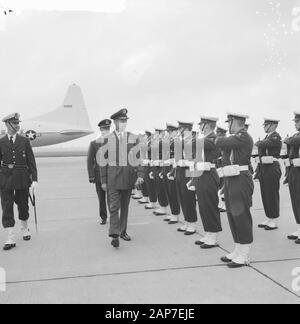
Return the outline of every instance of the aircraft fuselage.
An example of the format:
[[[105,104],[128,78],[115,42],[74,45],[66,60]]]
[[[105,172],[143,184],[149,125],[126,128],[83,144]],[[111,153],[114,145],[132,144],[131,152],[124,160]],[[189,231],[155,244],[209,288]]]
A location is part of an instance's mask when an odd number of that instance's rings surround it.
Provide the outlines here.
[[[75,129],[70,129],[70,125],[56,124],[37,122],[32,121],[28,122],[25,121],[21,123],[21,129],[20,134],[29,138],[33,147],[37,147],[48,146],[68,142],[79,138],[84,137],[93,133],[89,130]],[[1,130],[0,138],[6,134],[5,129]]]

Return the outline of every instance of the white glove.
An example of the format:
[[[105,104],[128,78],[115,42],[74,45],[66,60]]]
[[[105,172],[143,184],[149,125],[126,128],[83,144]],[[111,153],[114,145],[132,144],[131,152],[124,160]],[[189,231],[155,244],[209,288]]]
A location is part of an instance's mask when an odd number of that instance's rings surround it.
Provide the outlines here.
[[[152,180],[154,180],[154,173],[152,172],[149,173],[149,178]]]
[[[170,175],[172,174],[170,173],[168,173],[167,176],[168,180],[173,181],[175,180],[175,177]]]
[[[142,186],[144,182],[144,179],[140,177],[139,177],[136,182],[136,187]]]
[[[196,191],[196,190],[195,186],[191,186],[191,184],[193,180],[191,180],[187,183],[187,187],[189,191]]]
[[[38,184],[37,182],[33,182],[30,188],[32,192],[32,194],[36,194],[37,190]]]
[[[162,171],[159,175],[160,179],[162,179],[163,181],[164,177]]]

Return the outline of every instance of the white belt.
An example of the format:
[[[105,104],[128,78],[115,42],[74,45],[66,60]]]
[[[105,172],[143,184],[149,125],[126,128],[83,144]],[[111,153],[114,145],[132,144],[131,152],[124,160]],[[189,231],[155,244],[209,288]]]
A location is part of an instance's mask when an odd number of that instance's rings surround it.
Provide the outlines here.
[[[155,160],[154,162],[153,160],[153,166],[155,167],[159,167],[164,165],[162,164],[164,164],[162,160]]]
[[[190,168],[194,166],[194,161],[183,160],[179,160],[177,164],[178,167],[184,168],[188,168],[188,167]]]
[[[170,166],[175,164],[175,162],[176,164],[175,159],[170,159],[165,161],[162,163],[166,166]]]
[[[295,158],[297,159],[293,159],[292,162],[293,166],[299,168],[300,166],[300,158]]]
[[[211,171],[211,169],[216,169],[216,165],[212,163],[208,162],[199,162],[201,163],[197,163],[196,166],[197,171],[203,171],[203,172],[207,171]]]
[[[264,157],[257,158],[257,163],[266,164],[273,164],[275,162],[279,162],[279,160],[278,159],[271,156],[262,156]]]
[[[285,167],[290,167],[291,166],[291,162],[290,159],[285,159],[284,162]]]
[[[231,165],[227,166],[226,166],[220,169],[218,169],[218,173],[220,177],[232,177],[239,176],[240,174],[240,172],[247,171],[249,171],[249,166],[248,166]]]

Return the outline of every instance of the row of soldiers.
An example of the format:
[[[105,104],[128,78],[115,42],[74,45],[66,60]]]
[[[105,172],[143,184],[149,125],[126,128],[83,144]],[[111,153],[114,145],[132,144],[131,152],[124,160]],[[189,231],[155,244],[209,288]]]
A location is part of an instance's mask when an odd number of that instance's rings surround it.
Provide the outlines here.
[[[94,141],[90,146],[88,162],[90,182],[95,183],[100,200],[100,214],[102,218],[102,224],[106,224],[105,192],[108,192],[108,208],[112,217],[110,223],[110,235],[113,239],[112,243],[113,247],[119,247],[119,237],[131,241],[130,237],[127,233],[127,224],[129,205],[129,194],[134,185],[143,192],[143,197],[135,196],[138,201],[158,216],[166,216],[165,221],[171,225],[179,223],[179,216],[182,212],[185,224],[177,229],[188,236],[195,234],[198,219],[196,206],[198,201],[199,212],[205,232],[204,239],[194,242],[203,249],[210,249],[218,247],[218,236],[222,229],[220,213],[226,210],[235,245],[233,252],[221,259],[231,268],[242,267],[250,263],[250,252],[253,241],[253,221],[251,213],[252,199],[254,189],[252,159],[254,146],[258,148],[256,155],[258,165],[254,175],[260,182],[262,199],[267,220],[258,226],[270,232],[279,228],[277,221],[280,215],[280,197],[279,193],[281,174],[280,158],[284,158],[287,170],[286,180],[289,185],[296,222],[300,226],[300,202],[298,198],[300,190],[300,113],[295,113],[294,120],[297,132],[293,137],[283,140],[277,131],[279,120],[265,119],[264,126],[266,137],[255,144],[248,132],[247,122],[248,116],[229,112],[227,121],[230,135],[227,137],[227,130],[217,126],[218,118],[202,117],[199,124],[201,136],[193,130],[193,123],[180,122],[176,125],[167,124],[167,129],[156,129],[154,133],[146,131],[145,135],[146,139],[141,145],[146,147],[140,157],[141,163],[138,168],[127,166],[110,166],[100,167],[96,157],[99,147],[106,141]],[[126,131],[128,110],[123,110],[112,116],[117,130],[110,132],[111,120],[104,120],[99,125],[103,138],[113,137],[120,141],[120,134]],[[300,229],[287,237],[300,245]],[[164,157],[162,148],[165,141],[171,144],[168,159]],[[123,181],[127,177],[134,174],[133,169],[138,173],[138,181]],[[180,157],[176,156],[175,146],[182,142],[183,149]],[[220,208],[220,193],[224,195],[225,207]],[[287,148],[286,156],[282,156],[282,145],[284,141]],[[154,142],[158,144],[158,154],[153,154]],[[202,147],[201,159],[196,152],[198,147]],[[172,215],[167,215],[168,206]],[[124,189],[127,193],[122,196]],[[191,155],[185,152],[192,151]]]

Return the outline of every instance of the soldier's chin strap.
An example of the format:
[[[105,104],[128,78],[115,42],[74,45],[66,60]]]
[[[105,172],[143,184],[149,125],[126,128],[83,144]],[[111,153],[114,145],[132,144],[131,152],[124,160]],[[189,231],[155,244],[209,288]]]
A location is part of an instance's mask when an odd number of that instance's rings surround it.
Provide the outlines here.
[[[270,124],[269,125],[269,126],[267,130],[266,131],[267,134],[271,133],[270,132],[270,130],[273,125],[272,123]]]
[[[233,121],[235,120],[231,119],[230,121],[229,128],[230,134],[234,134],[232,132]]]
[[[17,128],[14,127],[10,121],[7,121],[7,122],[10,126],[15,132],[16,134],[18,132]]]
[[[204,135],[205,126],[206,128],[207,123],[202,123],[200,127],[201,127],[201,131]]]

